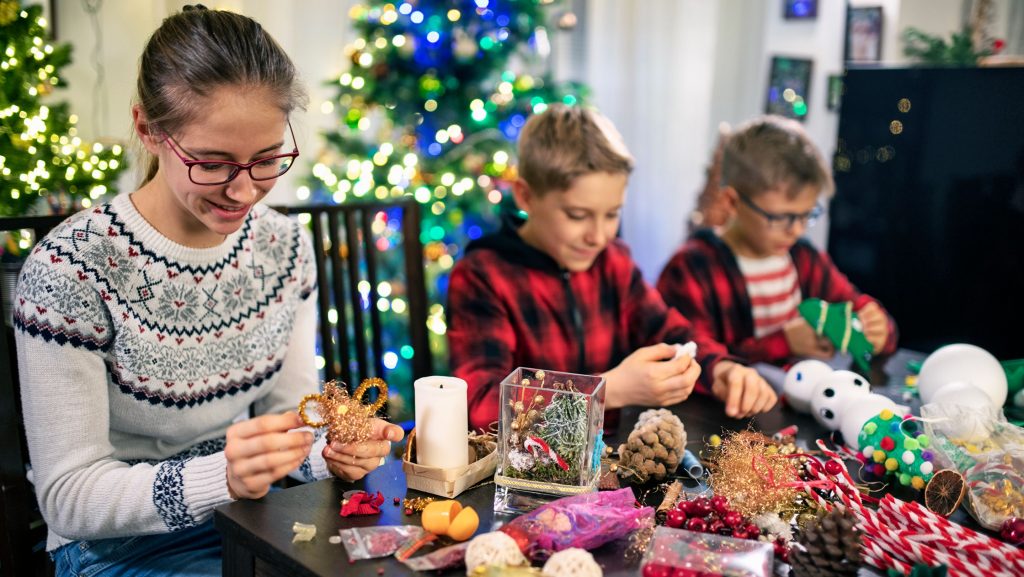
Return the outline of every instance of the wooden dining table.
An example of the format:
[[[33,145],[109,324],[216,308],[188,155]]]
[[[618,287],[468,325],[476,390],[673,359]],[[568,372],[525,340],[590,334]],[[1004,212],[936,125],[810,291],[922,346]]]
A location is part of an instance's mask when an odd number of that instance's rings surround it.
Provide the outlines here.
[[[330,479],[275,491],[258,500],[241,500],[219,507],[215,513],[215,524],[222,535],[224,547],[223,575],[227,577],[276,576],[302,577],[404,575],[418,574],[392,556],[372,560],[350,561],[343,545],[329,543],[329,537],[346,528],[396,525],[420,525],[420,514],[406,515],[400,501],[404,498],[430,496],[407,488],[400,456],[394,456],[363,480],[353,484]],[[770,435],[788,426],[797,425],[796,442],[800,447],[813,447],[815,439],[828,436],[828,432],[808,415],[798,413],[781,402],[769,412],[750,419],[733,419],[725,416],[722,403],[710,397],[696,394],[670,409],[684,422],[690,450],[697,454],[710,436],[750,428]],[[874,384],[873,389],[917,410],[918,400],[905,398],[905,380],[910,362],[923,360],[924,354],[900,351],[891,357],[874,365],[869,380]],[[480,518],[479,533],[493,530],[512,518],[493,513],[494,483],[485,481],[456,497],[463,506],[473,506]],[[608,577],[639,575],[639,567],[625,558],[627,541],[620,540],[595,549],[592,553]],[[339,513],[344,492],[359,488],[373,494],[380,491],[385,498],[379,515],[342,517]],[[613,447],[627,436],[642,408],[625,408],[621,413],[620,428],[606,441]],[[293,542],[293,526],[296,522],[315,525],[318,533],[310,542]],[[634,487],[638,498],[658,499],[647,487]],[[465,575],[465,567],[460,567],[432,574],[445,575]],[[690,489],[699,490],[703,487],[683,475]],[[868,568],[861,574],[874,575]],[[967,517],[960,511],[960,521]]]

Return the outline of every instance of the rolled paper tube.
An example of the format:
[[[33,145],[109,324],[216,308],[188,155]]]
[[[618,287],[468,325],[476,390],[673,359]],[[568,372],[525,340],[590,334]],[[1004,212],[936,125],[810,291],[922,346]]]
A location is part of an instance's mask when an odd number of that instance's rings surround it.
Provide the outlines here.
[[[656,519],[663,523],[669,510],[676,505],[683,488],[683,483],[676,479],[666,490],[665,495],[661,503],[656,510]]]
[[[685,450],[684,456],[682,462],[682,467],[688,475],[697,480],[699,480],[703,477],[704,469],[698,458],[689,450]]]
[[[415,399],[416,459],[417,464],[445,469],[464,467],[468,465],[468,429],[467,384],[464,380],[452,377],[430,376],[417,379],[414,383]]]

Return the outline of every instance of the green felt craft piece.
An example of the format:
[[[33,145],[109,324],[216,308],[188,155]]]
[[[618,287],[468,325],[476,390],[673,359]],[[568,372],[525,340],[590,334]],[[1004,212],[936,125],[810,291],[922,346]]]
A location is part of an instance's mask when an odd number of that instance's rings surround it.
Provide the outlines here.
[[[852,308],[852,302],[829,303],[818,298],[811,298],[803,301],[798,307],[800,314],[815,330],[816,334],[826,336],[840,352],[850,354],[861,371],[866,373],[870,371],[870,361],[873,355],[873,348],[862,332],[860,322]]]

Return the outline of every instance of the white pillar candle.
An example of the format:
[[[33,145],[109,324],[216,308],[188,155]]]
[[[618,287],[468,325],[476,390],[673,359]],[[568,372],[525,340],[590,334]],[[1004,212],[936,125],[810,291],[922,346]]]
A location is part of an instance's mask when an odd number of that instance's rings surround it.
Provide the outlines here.
[[[448,469],[466,466],[468,462],[468,429],[467,384],[464,380],[455,377],[429,376],[418,379],[414,382],[415,398],[416,462],[421,465]]]

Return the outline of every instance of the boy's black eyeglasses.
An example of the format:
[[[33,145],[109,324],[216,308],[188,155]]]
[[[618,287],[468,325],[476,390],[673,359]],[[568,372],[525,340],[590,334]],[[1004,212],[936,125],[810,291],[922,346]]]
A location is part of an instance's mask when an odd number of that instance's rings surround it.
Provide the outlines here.
[[[199,185],[218,185],[225,184],[235,179],[242,170],[248,171],[251,179],[255,181],[262,181],[271,180],[279,177],[289,170],[299,153],[293,130],[289,119],[288,126],[294,145],[292,152],[258,159],[248,163],[240,163],[224,160],[208,160],[186,159],[180,150],[190,155],[168,133],[165,140],[174,154],[188,167],[189,177],[192,182]]]
[[[738,194],[741,201],[757,213],[766,219],[769,228],[784,230],[788,230],[798,223],[807,227],[813,226],[821,216],[823,209],[820,205],[816,205],[812,210],[804,213],[775,213],[764,210],[743,194]]]

